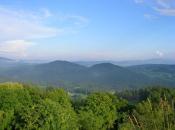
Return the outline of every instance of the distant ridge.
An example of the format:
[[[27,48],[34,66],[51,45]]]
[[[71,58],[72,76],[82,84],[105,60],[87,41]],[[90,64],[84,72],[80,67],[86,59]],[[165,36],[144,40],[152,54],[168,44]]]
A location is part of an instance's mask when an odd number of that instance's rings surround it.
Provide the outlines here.
[[[34,83],[44,85],[53,85],[60,86],[73,89],[78,87],[87,88],[91,88],[115,89],[134,88],[148,86],[152,85],[156,85],[175,86],[175,65],[153,64],[140,65],[125,67],[120,66],[110,63],[100,63],[89,67],[66,61],[57,60],[52,62],[47,63],[33,64],[17,64],[14,66],[10,66],[4,70],[1,66],[0,73],[0,81],[16,81]]]
[[[86,66],[92,66],[96,64],[105,63],[110,63],[121,66],[131,66],[136,65],[151,64],[175,64],[175,59],[149,59],[145,60],[134,60],[118,61],[109,61],[111,60],[107,61],[78,61],[73,63],[75,63]]]
[[[61,60],[56,60],[48,63],[40,64],[41,65],[54,65],[63,66],[61,65],[66,66],[77,66],[86,67],[72,62]]]

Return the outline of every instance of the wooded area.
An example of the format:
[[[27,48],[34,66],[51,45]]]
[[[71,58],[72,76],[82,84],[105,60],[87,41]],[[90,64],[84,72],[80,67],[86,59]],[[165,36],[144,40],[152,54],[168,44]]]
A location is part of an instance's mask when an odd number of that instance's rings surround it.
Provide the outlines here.
[[[0,86],[0,130],[45,130],[175,130],[175,113],[174,109],[175,89],[171,88],[155,87],[133,90],[128,90],[112,94],[108,92],[92,92],[85,96],[81,96],[71,97],[71,94],[60,88],[41,88],[33,85],[29,85],[17,83],[2,83]]]

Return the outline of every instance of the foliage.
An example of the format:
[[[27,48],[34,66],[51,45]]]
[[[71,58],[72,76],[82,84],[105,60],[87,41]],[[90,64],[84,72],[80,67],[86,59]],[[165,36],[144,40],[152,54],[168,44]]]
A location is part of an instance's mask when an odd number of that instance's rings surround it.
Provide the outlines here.
[[[57,88],[47,89],[37,87],[33,85],[30,85],[18,83],[0,83],[0,130],[68,130],[174,130],[175,128],[175,89],[171,88],[156,87],[123,91],[112,94],[108,92],[97,92],[89,93],[86,95],[81,95],[78,97],[70,97],[71,94],[62,89]]]
[[[132,114],[128,115],[128,119],[125,124],[121,126],[121,130],[126,129],[129,127],[131,128],[129,129],[135,129],[148,130],[152,129],[153,130],[173,130],[175,129],[175,125],[174,124],[175,118],[174,107],[169,104],[167,100],[166,100],[161,99],[159,103],[155,105],[155,104],[150,101],[152,100],[147,99],[147,101],[144,101],[140,103],[136,106],[136,108]]]
[[[94,93],[90,95],[89,95],[86,100],[85,103],[84,107],[83,105],[80,111],[80,124],[82,124],[82,129],[88,130],[99,129],[103,130],[107,129],[112,128],[115,120],[117,119],[115,102],[113,102],[113,97],[106,93]]]

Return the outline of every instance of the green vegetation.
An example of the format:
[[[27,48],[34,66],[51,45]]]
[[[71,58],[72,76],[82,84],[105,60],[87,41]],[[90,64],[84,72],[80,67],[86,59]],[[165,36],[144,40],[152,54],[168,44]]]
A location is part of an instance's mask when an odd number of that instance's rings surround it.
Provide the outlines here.
[[[72,97],[70,96],[71,94],[62,89],[58,88],[47,88],[45,89],[34,86],[24,84],[16,83],[2,83],[0,86],[0,130],[68,130],[175,130],[175,108],[174,104],[175,96],[175,89],[158,87],[149,88],[133,90],[128,90],[112,94],[108,92],[88,92],[88,94],[84,96],[80,95]]]

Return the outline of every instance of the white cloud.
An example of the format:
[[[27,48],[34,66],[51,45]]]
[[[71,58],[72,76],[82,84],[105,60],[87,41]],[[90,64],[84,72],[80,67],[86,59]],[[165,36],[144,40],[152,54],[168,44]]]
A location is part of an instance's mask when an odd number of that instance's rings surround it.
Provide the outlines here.
[[[159,14],[167,16],[175,16],[175,1],[173,0],[156,0],[156,1],[155,5],[156,3],[154,10],[158,12],[159,12]]]
[[[51,11],[45,8],[39,9],[36,11],[29,11],[17,9],[8,8],[6,7],[0,6],[0,55],[10,56],[13,55],[17,57],[23,57],[27,56],[27,52],[35,40],[39,39],[55,37],[64,34],[69,33],[75,31],[84,25],[88,24],[88,19],[82,16],[75,15],[65,14],[60,15],[52,13]],[[51,23],[53,22],[54,24]],[[64,24],[61,23],[63,22]]]
[[[25,57],[28,49],[33,44],[32,42],[28,42],[28,40],[33,40],[43,38],[53,37],[58,35],[62,31],[61,29],[47,26],[44,24],[44,20],[47,17],[51,16],[51,15],[48,10],[38,11],[37,13],[35,12],[29,11],[17,10],[1,7],[0,8],[0,54],[4,56],[23,57]]]
[[[44,20],[41,18],[43,18],[47,15],[48,17],[48,14],[43,13],[43,15],[36,14],[33,12],[26,12],[19,10],[14,10],[6,9],[1,7],[0,10],[0,20],[0,40],[7,40],[26,39],[34,39],[52,37],[58,35],[63,30],[56,28],[47,26],[44,24]]]
[[[164,53],[158,50],[157,49],[156,54],[157,56],[162,57],[164,56]]]
[[[171,4],[172,0],[155,0],[158,5],[159,6],[165,8],[171,8]]]
[[[0,54],[2,55],[6,55],[11,57],[22,58],[23,58],[27,56],[27,49],[33,45],[35,44],[33,43],[28,41],[22,40],[14,40],[10,41],[6,41],[0,44]]]
[[[69,32],[68,28],[74,29],[75,30],[87,24],[89,21],[88,19],[82,16],[69,14],[54,14],[49,10],[45,8],[40,9],[37,11],[28,11],[13,9],[5,8],[0,6],[0,41],[5,40],[16,40],[21,39],[28,40],[44,38],[53,37],[60,35],[58,34],[63,34],[67,33],[65,31]],[[59,23],[61,23],[60,26],[62,27],[58,27]],[[48,24],[49,22],[50,26]],[[54,24],[51,23],[53,22]]]
[[[154,9],[162,15],[169,16],[175,16],[175,8],[156,8]]]
[[[175,0],[135,0],[135,3],[140,4],[138,3],[143,3],[151,8],[160,15],[169,16],[175,16]]]

